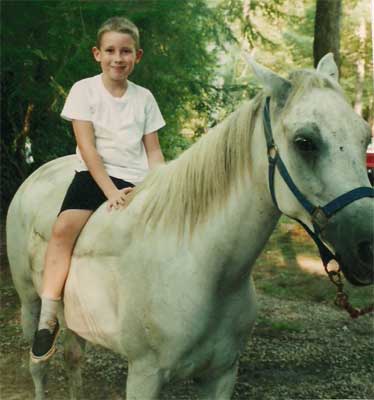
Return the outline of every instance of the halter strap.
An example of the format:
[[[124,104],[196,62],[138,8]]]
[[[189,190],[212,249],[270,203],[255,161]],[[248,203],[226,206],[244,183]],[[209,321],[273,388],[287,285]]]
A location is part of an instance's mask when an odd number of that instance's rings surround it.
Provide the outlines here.
[[[281,175],[292,192],[309,214],[313,213],[315,206],[307,200],[305,196],[299,190],[289,174],[286,167],[281,158],[277,147],[274,142],[271,125],[270,116],[270,97],[267,97],[266,99],[263,117],[263,122],[268,154],[269,166],[269,187],[274,204],[279,208],[276,200],[274,184],[275,167],[277,167]]]
[[[327,217],[329,217],[352,202],[365,197],[374,198],[374,189],[367,187],[359,187],[343,194],[326,205],[322,208]]]

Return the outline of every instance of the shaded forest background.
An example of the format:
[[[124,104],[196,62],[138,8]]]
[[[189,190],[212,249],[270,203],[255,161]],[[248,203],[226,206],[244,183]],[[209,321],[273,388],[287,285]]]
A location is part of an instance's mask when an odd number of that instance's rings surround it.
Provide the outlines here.
[[[97,29],[104,20],[115,15],[125,15],[139,27],[144,57],[129,80],[151,89],[168,124],[160,133],[161,146],[167,159],[172,159],[189,146],[202,134],[236,108],[243,99],[253,96],[259,88],[242,59],[241,50],[253,51],[258,61],[284,75],[294,68],[313,66],[313,43],[315,35],[322,29],[315,21],[317,0],[197,0],[187,1],[171,0],[65,1],[61,0],[45,1],[2,1],[1,59],[1,211],[4,212],[17,188],[26,177],[42,164],[57,157],[73,153],[75,146],[70,124],[60,118],[59,114],[70,87],[76,81],[100,72],[91,55]],[[331,0],[324,3],[340,2],[340,26],[339,51],[341,83],[356,111],[373,125],[374,115],[370,28],[370,3],[364,0]]]

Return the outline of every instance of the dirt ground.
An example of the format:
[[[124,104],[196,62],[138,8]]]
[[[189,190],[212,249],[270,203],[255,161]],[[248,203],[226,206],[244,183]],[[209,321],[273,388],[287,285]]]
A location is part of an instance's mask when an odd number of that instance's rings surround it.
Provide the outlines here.
[[[260,289],[258,294],[260,309],[255,329],[241,358],[238,379],[235,389],[234,399],[267,400],[316,399],[374,399],[374,319],[373,315],[363,317],[358,320],[352,320],[344,313],[338,310],[329,302],[303,301],[287,300],[266,294]],[[21,336],[19,301],[11,281],[6,260],[4,243],[2,243],[0,260],[1,272],[0,297],[1,301],[0,326],[0,400],[25,400],[33,398],[33,386],[28,370],[28,346]],[[83,400],[116,400],[125,399],[125,386],[127,369],[126,360],[104,349],[88,345],[83,370]],[[59,342],[59,351],[51,360],[48,387],[48,399],[54,400],[68,399],[68,385],[63,366],[61,343]],[[193,382],[183,382],[170,384],[163,394],[162,400],[181,399],[196,399]]]

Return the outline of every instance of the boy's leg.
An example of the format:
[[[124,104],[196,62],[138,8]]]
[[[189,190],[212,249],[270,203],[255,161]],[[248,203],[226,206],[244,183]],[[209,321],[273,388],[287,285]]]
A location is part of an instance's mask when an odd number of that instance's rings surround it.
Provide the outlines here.
[[[61,213],[55,222],[50,240],[48,244],[45,260],[45,267],[43,275],[42,297],[54,299],[60,299],[63,288],[68,274],[72,252],[77,238],[89,218],[92,214],[92,210],[66,210]]]
[[[69,271],[72,252],[77,238],[88,219],[92,215],[92,210],[77,210],[67,210],[61,213],[55,222],[50,240],[48,244],[45,260],[45,265],[43,277],[42,298],[42,305],[40,319],[38,329],[35,336],[31,354],[32,360],[37,362],[46,360],[55,352],[55,343],[59,328],[56,316],[61,299],[62,291]]]

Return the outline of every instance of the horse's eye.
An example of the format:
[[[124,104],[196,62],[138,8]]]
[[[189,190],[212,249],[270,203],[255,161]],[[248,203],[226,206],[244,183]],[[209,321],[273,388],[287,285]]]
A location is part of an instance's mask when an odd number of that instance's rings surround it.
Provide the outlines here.
[[[313,142],[312,140],[304,137],[297,137],[294,142],[298,150],[304,153],[309,153],[314,152],[317,150],[317,146]]]

